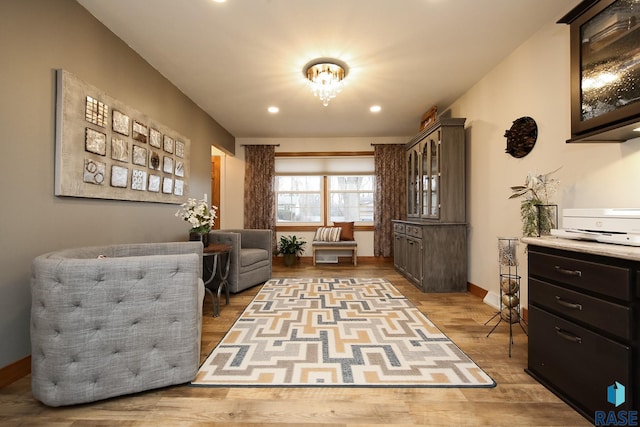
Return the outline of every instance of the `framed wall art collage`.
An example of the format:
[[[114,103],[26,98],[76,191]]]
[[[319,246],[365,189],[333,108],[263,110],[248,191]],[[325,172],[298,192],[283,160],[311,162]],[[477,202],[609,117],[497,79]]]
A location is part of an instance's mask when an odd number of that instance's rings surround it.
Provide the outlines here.
[[[190,140],[134,109],[110,97],[98,89],[84,82],[65,70],[57,70],[56,117],[55,196],[65,196],[180,204],[184,202],[188,193]]]

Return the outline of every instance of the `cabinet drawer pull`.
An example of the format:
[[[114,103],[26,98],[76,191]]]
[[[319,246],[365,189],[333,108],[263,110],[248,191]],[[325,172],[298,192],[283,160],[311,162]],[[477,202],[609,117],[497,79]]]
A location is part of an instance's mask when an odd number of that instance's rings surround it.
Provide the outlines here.
[[[581,338],[570,333],[558,327],[555,327],[556,331],[557,334],[564,339],[573,342],[580,344],[582,343],[582,339]]]
[[[560,297],[555,295],[556,301],[558,304],[568,308],[580,310],[582,310],[582,305],[577,303],[573,303],[565,301]]]
[[[581,277],[582,274],[581,271],[577,270],[570,270],[564,269],[559,266],[554,266],[555,270],[559,273],[570,276],[574,276]]]

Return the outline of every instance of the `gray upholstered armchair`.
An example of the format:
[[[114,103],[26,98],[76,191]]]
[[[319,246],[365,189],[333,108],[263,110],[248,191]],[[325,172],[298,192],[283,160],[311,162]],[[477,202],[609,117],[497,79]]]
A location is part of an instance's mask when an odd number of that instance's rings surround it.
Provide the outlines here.
[[[230,292],[237,293],[255,285],[263,283],[271,278],[272,272],[272,262],[273,250],[272,231],[267,229],[234,229],[232,230],[216,230],[211,232],[212,242],[227,244],[232,246],[228,280]]]
[[[78,404],[170,385],[185,383],[194,379],[199,365],[202,312],[204,289],[202,278],[202,244],[198,242],[113,245],[63,250],[42,255],[34,259],[32,267],[31,294],[32,392],[35,398],[50,406]]]

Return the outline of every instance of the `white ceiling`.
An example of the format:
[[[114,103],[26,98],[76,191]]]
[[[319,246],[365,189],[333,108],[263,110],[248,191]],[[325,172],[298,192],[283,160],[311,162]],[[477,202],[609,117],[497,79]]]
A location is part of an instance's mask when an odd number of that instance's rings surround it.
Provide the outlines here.
[[[544,26],[554,22],[577,4],[579,0],[232,0],[220,4],[208,0],[77,0],[88,10],[232,134],[237,137],[304,137],[393,136],[412,135],[417,132],[422,114],[435,104],[441,112],[523,42]],[[319,57],[333,57],[346,62],[350,68],[345,89],[325,108],[305,84],[301,69],[308,61]],[[379,114],[369,113],[369,106],[377,104],[383,108]],[[281,111],[276,115],[268,114],[267,106],[276,105]]]

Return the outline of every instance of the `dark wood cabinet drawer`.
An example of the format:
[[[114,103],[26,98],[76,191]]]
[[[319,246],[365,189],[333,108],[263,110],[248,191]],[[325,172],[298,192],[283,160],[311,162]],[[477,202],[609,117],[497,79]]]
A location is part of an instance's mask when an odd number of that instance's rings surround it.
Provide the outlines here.
[[[422,228],[417,226],[415,226],[407,225],[406,230],[407,235],[411,236],[415,238],[421,238],[422,236]]]
[[[630,302],[632,298],[631,285],[631,270],[627,268],[561,256],[541,253],[530,250],[528,256],[529,264],[529,275],[555,282],[569,285],[579,289],[588,291]]]
[[[529,300],[531,304],[543,307],[570,320],[576,321],[628,341],[632,340],[634,331],[630,330],[633,326],[631,308],[587,295],[531,278],[529,282]]]
[[[629,347],[581,327],[535,306],[529,306],[529,352],[528,369],[530,373],[548,383],[553,390],[560,393],[587,414],[593,414],[597,410],[602,410],[607,407],[607,387],[618,381],[632,391],[636,385],[631,373],[632,349]],[[637,403],[631,393],[627,393],[627,401],[615,410],[632,410]]]
[[[405,233],[405,224],[399,223],[395,223],[394,222],[393,227],[394,232],[403,233]]]

